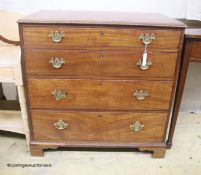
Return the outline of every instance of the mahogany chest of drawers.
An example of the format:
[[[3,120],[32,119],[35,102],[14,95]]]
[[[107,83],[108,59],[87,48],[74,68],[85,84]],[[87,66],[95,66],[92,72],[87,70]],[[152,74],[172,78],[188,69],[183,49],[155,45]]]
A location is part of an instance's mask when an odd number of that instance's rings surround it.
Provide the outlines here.
[[[123,13],[111,12],[76,12],[54,11],[42,11],[18,20],[20,32],[22,57],[23,73],[31,133],[30,149],[33,156],[43,156],[43,149],[62,147],[137,148],[142,151],[146,150],[153,151],[153,157],[164,157],[166,146],[166,139],[174,97],[180,58],[180,53],[183,37],[184,25],[177,21],[158,14]]]

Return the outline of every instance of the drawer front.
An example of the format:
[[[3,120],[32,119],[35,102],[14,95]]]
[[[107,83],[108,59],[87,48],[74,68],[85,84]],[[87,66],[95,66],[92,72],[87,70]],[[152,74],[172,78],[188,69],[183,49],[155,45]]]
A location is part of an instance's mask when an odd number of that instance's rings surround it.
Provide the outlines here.
[[[175,67],[177,58],[177,53],[152,53],[148,54],[148,59],[153,63],[145,71],[140,68],[140,65],[136,65],[142,58],[143,52],[133,52],[111,51],[96,51],[62,50],[49,50],[29,49],[25,49],[24,53],[25,55],[25,59],[26,71],[27,75],[54,75],[61,76],[59,75],[80,76],[97,76],[101,77],[114,76],[122,76],[145,77],[157,77],[174,78]]]
[[[180,36],[180,30],[166,30],[143,28],[136,29],[130,28],[96,27],[70,27],[58,25],[52,25],[50,26],[23,26],[23,38],[25,47],[40,48],[46,48],[57,47],[69,49],[90,49],[94,48],[111,49],[128,49],[139,48],[144,49],[144,43],[138,38],[142,33],[147,34],[145,33],[155,34],[155,40],[147,47],[151,50],[157,50],[164,49],[168,50],[177,51],[179,46]],[[50,37],[56,34],[50,32],[56,32],[57,31],[60,35],[60,42],[54,38],[53,39]],[[63,32],[63,36],[59,32]],[[48,35],[51,33],[52,35]],[[55,38],[58,39],[58,37]]]
[[[191,59],[196,59],[201,60],[201,42],[199,39],[198,41],[194,40],[192,44],[191,55]]]
[[[63,109],[97,109],[120,110],[168,110],[172,89],[173,82],[144,81],[124,80],[98,80],[68,79],[28,79],[28,91],[30,103],[31,108],[40,108]]]
[[[74,112],[34,111],[31,112],[32,116],[32,122],[33,126],[34,140],[39,141],[97,141],[120,142],[143,143],[162,142],[163,140],[164,132],[167,120],[167,113],[142,113],[120,112]]]

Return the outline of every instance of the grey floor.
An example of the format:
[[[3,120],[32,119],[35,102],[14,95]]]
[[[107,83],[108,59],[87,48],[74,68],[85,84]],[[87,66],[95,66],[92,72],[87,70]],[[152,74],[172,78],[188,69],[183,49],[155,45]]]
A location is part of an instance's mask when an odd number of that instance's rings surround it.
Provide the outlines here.
[[[165,159],[152,159],[150,153],[134,152],[87,151],[46,151],[44,157],[31,157],[26,147],[26,143],[23,137],[15,137],[4,134],[0,134],[0,143],[1,147],[0,152],[0,175],[73,175],[201,175],[201,114],[180,114],[177,126],[172,149],[167,151]],[[51,167],[8,167],[8,165],[13,166],[17,166],[20,164],[51,164]]]

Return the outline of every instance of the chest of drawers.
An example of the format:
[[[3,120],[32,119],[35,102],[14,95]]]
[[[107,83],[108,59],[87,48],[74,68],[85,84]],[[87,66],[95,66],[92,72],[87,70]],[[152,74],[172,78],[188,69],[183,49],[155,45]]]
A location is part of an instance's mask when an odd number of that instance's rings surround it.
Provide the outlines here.
[[[164,157],[166,146],[166,137],[168,133],[168,126],[173,103],[179,65],[184,25],[178,21],[156,14],[121,13],[113,12],[76,12],[54,11],[42,11],[18,20],[20,30],[22,57],[23,73],[31,133],[31,140],[30,144],[31,154],[35,156],[43,156],[43,149],[62,147],[130,148],[138,148],[142,151],[146,150],[153,151],[153,157]]]

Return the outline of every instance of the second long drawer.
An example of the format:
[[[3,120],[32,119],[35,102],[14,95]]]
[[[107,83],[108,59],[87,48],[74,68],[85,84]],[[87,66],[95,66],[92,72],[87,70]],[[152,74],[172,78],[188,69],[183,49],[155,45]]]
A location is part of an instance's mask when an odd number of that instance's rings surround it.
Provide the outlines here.
[[[41,108],[64,109],[84,109],[117,110],[168,110],[172,91],[173,82],[169,81],[154,81],[120,80],[99,80],[77,79],[44,79],[30,78],[27,83],[28,85],[28,91],[30,104],[31,108]]]
[[[169,78],[173,79],[174,76],[177,58],[177,53],[148,53],[148,61],[150,65],[147,69],[143,71],[140,61],[142,61],[143,51],[139,52],[113,51],[107,51],[67,50],[54,50],[32,49],[25,49],[24,53],[25,55],[25,61],[26,71],[27,75],[54,75],[59,76],[63,75],[72,76],[98,76],[100,77],[115,76],[124,77],[122,76],[139,77],[150,77],[165,78]]]

